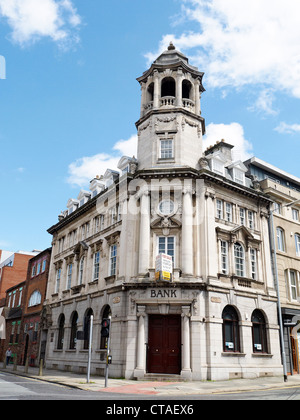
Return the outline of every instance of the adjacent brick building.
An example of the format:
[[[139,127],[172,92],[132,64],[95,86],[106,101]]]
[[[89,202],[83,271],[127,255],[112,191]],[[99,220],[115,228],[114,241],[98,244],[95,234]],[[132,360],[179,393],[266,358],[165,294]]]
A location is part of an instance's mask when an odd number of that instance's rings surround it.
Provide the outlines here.
[[[4,360],[6,350],[10,347],[13,354],[12,362],[16,356],[18,364],[25,364],[27,358],[30,365],[37,365],[40,346],[40,336],[39,331],[40,321],[40,317],[46,293],[51,252],[51,248],[47,248],[29,260],[26,268],[25,281],[22,282],[10,288],[6,291],[6,295],[4,307],[4,316],[6,320],[6,339],[1,341],[0,348],[0,360]]]
[[[23,281],[25,281],[27,274],[28,261],[33,257],[37,255],[39,251],[26,252],[20,251],[11,254],[11,255],[0,263],[0,307],[3,306],[5,299],[7,290]],[[4,254],[4,251],[1,251],[1,254]]]

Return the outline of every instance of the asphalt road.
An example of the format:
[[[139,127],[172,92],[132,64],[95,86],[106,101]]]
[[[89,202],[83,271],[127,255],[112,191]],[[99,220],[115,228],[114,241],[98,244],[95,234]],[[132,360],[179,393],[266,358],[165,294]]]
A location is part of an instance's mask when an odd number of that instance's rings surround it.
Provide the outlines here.
[[[189,417],[193,414],[200,413],[200,406],[199,401],[209,401],[214,400],[219,401],[242,400],[300,400],[300,387],[293,386],[285,387],[279,389],[230,393],[224,393],[204,395],[166,396],[150,395],[135,395],[115,393],[107,393],[91,391],[86,391],[19,376],[12,374],[0,372],[0,400],[92,400],[103,401],[96,407],[107,414],[127,414],[122,412],[118,413],[118,407],[132,406],[141,407],[138,414],[136,410],[131,413],[133,418],[141,417],[145,413],[156,415],[163,414],[173,414],[171,413],[163,413],[164,405],[169,404],[172,406],[177,405],[176,409]],[[188,407],[191,403],[194,407]],[[112,413],[106,411],[112,409]]]

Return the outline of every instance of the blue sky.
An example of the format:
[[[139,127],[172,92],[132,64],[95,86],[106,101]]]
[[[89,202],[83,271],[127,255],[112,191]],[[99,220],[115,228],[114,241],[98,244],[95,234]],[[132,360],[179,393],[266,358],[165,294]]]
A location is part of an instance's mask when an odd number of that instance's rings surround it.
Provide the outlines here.
[[[286,0],[284,10],[280,0],[153,0],[146,2],[138,0],[0,0],[0,54],[5,60],[5,79],[0,79],[0,179],[2,190],[0,212],[0,248],[11,251],[41,249],[51,246],[51,237],[46,230],[58,221],[57,216],[64,209],[69,198],[76,198],[81,188],[88,189],[90,179],[113,167],[122,155],[134,155],[136,140],[135,122],[139,119],[140,101],[140,88],[136,80],[171,41],[205,74],[203,81],[206,91],[202,96],[202,115],[206,118],[207,134],[204,141],[205,147],[222,138],[236,145],[237,157],[244,158],[254,155],[294,175],[299,177],[300,97],[300,3],[296,0]]]

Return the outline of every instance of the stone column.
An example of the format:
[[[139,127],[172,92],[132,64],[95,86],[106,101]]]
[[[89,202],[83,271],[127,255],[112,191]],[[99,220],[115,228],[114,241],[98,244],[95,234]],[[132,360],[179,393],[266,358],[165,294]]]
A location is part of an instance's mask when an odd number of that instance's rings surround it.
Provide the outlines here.
[[[185,186],[183,190],[183,199],[182,222],[182,228],[181,261],[181,266],[183,275],[193,275],[193,213],[192,194],[193,194],[191,186]]]
[[[181,313],[182,321],[182,367],[181,376],[185,377],[190,379],[191,375],[191,365],[190,360],[191,362],[190,347],[190,306],[182,306],[182,315]]]
[[[153,108],[155,109],[159,108],[159,99],[160,95],[159,88],[159,74],[157,70],[154,70],[154,93],[153,104]]]
[[[140,378],[144,376],[146,370],[145,361],[146,360],[145,355],[145,319],[146,315],[145,311],[147,306],[143,306],[139,305],[137,315],[138,319],[138,323],[137,346],[137,364],[136,368],[134,372],[134,376]]]
[[[150,198],[149,191],[142,191],[140,198],[140,221],[139,244],[139,274],[144,274],[148,271],[149,267],[150,240]]]
[[[194,90],[195,96],[195,113],[196,115],[200,115],[201,114],[200,103],[200,81],[197,79],[195,82],[195,92]]]
[[[143,116],[145,112],[146,98],[146,84],[142,82],[141,85],[141,106],[140,117],[142,117]]]
[[[180,67],[177,72],[176,83],[176,104],[178,107],[182,107],[182,83],[183,75],[182,70]]]

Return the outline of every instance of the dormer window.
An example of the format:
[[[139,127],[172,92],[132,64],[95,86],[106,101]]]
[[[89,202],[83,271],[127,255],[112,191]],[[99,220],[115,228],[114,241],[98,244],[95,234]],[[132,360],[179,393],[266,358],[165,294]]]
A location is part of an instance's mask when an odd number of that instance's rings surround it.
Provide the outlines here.
[[[212,171],[223,176],[224,176],[224,162],[221,161],[217,159],[212,159]]]
[[[244,172],[237,168],[233,168],[233,178],[234,182],[236,182],[242,185],[246,184],[245,183],[245,176]]]

